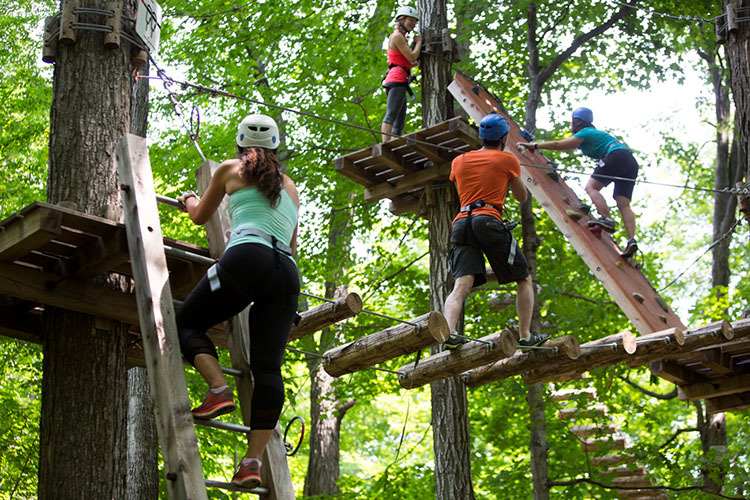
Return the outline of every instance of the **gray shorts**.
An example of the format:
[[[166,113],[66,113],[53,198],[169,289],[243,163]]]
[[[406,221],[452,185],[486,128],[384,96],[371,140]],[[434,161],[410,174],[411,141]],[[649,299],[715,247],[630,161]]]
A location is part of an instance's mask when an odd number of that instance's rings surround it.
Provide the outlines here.
[[[382,123],[392,124],[392,134],[401,135],[404,129],[406,115],[407,101],[407,87],[404,85],[398,85],[387,88],[387,98],[386,113]]]
[[[451,235],[451,241],[455,246],[450,253],[450,268],[454,279],[466,275],[474,275],[474,281],[473,286],[479,286],[487,282],[485,263],[484,259],[485,255],[500,284],[520,281],[525,279],[529,274],[528,266],[524,256],[511,231],[506,228],[502,221],[490,215],[472,215],[471,231],[467,226],[468,218],[459,219],[454,223]]]

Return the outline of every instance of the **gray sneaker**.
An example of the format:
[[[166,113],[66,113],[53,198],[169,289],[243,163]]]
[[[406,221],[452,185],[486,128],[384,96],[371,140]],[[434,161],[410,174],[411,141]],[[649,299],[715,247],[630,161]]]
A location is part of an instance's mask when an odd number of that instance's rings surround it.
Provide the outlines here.
[[[620,255],[625,258],[627,258],[635,254],[638,249],[637,242],[634,237],[628,240],[628,241],[624,249]]]
[[[600,217],[600,218],[587,221],[588,226],[599,225],[602,230],[612,233],[615,231],[616,224],[612,219],[605,217]]]
[[[530,347],[535,347],[540,345],[547,341],[551,336],[548,334],[540,334],[532,333],[528,339],[520,339],[518,343],[522,351],[528,351]]]

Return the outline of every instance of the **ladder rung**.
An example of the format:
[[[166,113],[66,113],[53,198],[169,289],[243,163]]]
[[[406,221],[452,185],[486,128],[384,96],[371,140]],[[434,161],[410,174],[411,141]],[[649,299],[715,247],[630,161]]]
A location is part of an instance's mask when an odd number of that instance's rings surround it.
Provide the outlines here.
[[[209,265],[209,266],[213,265],[216,261],[214,258],[207,257],[183,250],[164,245],[164,250],[165,254],[174,257],[181,258],[195,262],[201,264]]]
[[[260,487],[250,489],[240,487],[229,482],[214,481],[206,478],[205,483],[207,487],[224,489],[232,491],[251,493],[261,495],[269,495],[269,489]]]
[[[252,429],[249,427],[237,424],[225,422],[214,420],[209,420],[194,418],[194,424],[197,425],[209,427],[235,432],[243,433],[248,434]]]
[[[178,208],[185,207],[176,199],[161,195],[157,194],[156,193],[156,198],[157,202],[176,208]]]
[[[243,375],[243,374],[242,370],[234,368],[224,366],[220,366],[221,369],[224,374],[235,376],[235,377],[239,377]]]

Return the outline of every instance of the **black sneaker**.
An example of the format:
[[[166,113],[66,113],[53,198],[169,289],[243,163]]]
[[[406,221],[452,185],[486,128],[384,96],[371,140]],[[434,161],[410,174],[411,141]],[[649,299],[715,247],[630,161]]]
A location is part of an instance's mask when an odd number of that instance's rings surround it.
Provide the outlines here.
[[[450,334],[449,339],[442,343],[444,350],[451,350],[455,349],[461,345],[468,343],[468,340],[456,334]]]
[[[635,238],[630,238],[627,243],[624,250],[620,254],[622,257],[627,258],[635,254],[638,249],[637,242]]]
[[[598,225],[605,231],[612,233],[614,232],[616,227],[615,223],[612,219],[605,217],[600,217],[600,218],[587,221],[588,226]]]
[[[538,334],[532,333],[528,339],[520,339],[518,343],[522,351],[528,351],[530,347],[538,346],[544,343],[550,338],[550,334]]]

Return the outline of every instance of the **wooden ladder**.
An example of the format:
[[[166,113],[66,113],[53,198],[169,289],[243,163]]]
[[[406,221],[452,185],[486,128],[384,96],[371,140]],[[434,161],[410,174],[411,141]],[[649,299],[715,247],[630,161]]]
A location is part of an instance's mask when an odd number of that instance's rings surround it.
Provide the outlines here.
[[[138,313],[148,375],[153,398],[157,429],[165,462],[166,482],[169,498],[175,500],[207,500],[206,486],[257,494],[268,500],[290,500],[295,498],[279,424],[264,454],[262,473],[262,488],[246,489],[224,482],[204,479],[194,424],[198,423],[220,429],[245,433],[249,432],[250,406],[253,385],[249,367],[245,361],[238,340],[240,335],[247,334],[247,310],[233,320],[229,343],[232,368],[223,368],[224,372],[235,376],[237,393],[245,426],[213,421],[194,421],[191,413],[177,331],[174,308],[151,168],[145,139],[127,133],[119,142],[116,151],[128,244],[138,306]],[[206,225],[212,257],[217,258],[223,253],[229,228],[225,202]],[[212,170],[218,164],[208,161],[198,172],[199,190],[204,191],[208,184]]]

